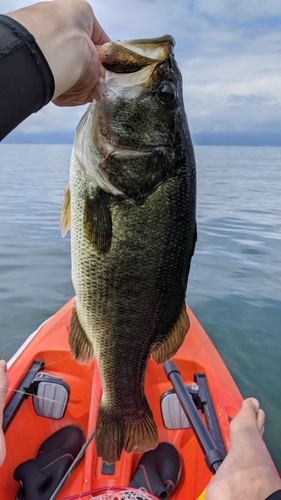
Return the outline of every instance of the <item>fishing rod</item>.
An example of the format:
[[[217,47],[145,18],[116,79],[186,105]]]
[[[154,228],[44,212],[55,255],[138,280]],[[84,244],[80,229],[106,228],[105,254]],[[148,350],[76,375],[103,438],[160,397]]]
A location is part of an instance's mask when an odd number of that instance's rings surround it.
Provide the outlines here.
[[[96,434],[96,430],[94,430],[84,444],[73,462],[58,485],[56,489],[50,498],[50,500],[55,500],[65,484],[69,478],[71,473],[78,464],[80,460],[83,456],[87,448]]]
[[[213,474],[217,471],[224,458],[222,451],[217,448],[215,443],[207,428],[205,426],[199,414],[191,396],[185,386],[180,375],[180,373],[174,362],[170,360],[164,364],[164,370],[169,380],[170,380],[177,395],[182,408],[193,430],[203,452],[205,457],[205,461],[208,467]]]

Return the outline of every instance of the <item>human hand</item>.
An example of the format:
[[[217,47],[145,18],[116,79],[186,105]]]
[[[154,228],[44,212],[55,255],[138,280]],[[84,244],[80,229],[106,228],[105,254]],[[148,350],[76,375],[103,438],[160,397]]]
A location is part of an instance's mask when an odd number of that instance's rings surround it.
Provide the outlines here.
[[[98,54],[95,45],[102,45],[110,40],[95,17],[92,8],[86,0],[54,0],[50,2],[41,2],[7,14],[22,24],[32,33],[50,65],[55,81],[55,92],[52,101],[59,106],[72,106],[84,104],[99,97],[98,85],[100,66]]]

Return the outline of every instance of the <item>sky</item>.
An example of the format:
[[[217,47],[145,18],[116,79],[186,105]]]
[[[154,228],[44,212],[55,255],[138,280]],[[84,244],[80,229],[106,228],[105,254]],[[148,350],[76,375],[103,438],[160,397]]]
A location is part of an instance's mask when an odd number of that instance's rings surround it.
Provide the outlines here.
[[[281,145],[281,0],[273,0],[188,0],[89,0],[100,23],[112,40],[124,40],[156,37],[169,33],[176,39],[175,55],[183,76],[184,103],[194,144],[243,145]],[[85,111],[85,107],[62,109],[50,103],[47,107],[30,117],[5,139],[6,142],[72,142],[77,123]],[[21,0],[0,0],[0,12],[4,13],[36,2]]]

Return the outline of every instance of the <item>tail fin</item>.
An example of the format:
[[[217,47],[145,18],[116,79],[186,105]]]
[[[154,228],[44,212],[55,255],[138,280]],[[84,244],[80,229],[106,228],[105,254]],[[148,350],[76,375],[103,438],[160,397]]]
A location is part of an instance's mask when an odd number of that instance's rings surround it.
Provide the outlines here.
[[[122,449],[128,452],[142,452],[147,451],[156,447],[158,443],[158,435],[156,426],[152,415],[148,413],[144,414],[142,419],[133,423],[125,423],[119,418],[115,417],[111,411],[106,409],[101,402],[98,413],[96,439],[96,445],[97,455],[102,457],[103,460],[108,463],[113,463],[120,460]]]
[[[128,452],[145,452],[149,450],[154,449],[158,444],[158,435],[156,425],[153,416],[146,414],[143,419],[138,422],[125,425],[125,430],[124,449]]]
[[[113,463],[120,460],[121,453],[123,448],[124,436],[124,425],[119,419],[115,418],[113,414],[108,410],[104,406],[102,402],[101,403],[98,412],[97,422],[96,427],[96,447],[97,455],[101,457],[105,462],[109,463]]]

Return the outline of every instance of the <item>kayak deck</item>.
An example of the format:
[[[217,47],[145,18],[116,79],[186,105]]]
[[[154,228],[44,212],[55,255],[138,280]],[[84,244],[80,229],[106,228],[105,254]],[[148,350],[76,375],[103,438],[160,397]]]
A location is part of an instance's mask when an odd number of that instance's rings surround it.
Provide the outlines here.
[[[63,418],[59,420],[38,416],[34,410],[32,396],[25,399],[13,419],[6,432],[7,454],[6,460],[0,470],[0,498],[14,499],[19,485],[13,478],[13,472],[19,464],[31,458],[35,458],[40,444],[49,436],[62,427],[71,424],[81,426],[87,439],[95,428],[98,409],[102,393],[102,389],[97,364],[95,360],[88,366],[80,365],[72,358],[68,343],[68,329],[73,303],[73,298],[50,319],[41,326],[10,361],[8,370],[9,388],[7,402],[12,397],[25,374],[30,368],[34,360],[43,360],[46,373],[62,378],[70,388],[70,397]],[[205,374],[221,433],[227,450],[229,442],[229,420],[233,418],[241,406],[242,398],[230,374],[214,346],[192,312],[188,309],[191,326],[183,345],[173,359],[186,385],[193,383],[195,373]],[[163,425],[160,406],[160,397],[172,387],[163,369],[150,358],[147,369],[145,383],[145,392],[156,422],[160,442],[167,441],[175,445],[181,456],[182,462],[182,475],[178,486],[172,497],[173,500],[179,499],[196,500],[209,482],[211,475],[205,462],[203,453],[191,428],[187,429],[169,430]],[[84,457],[73,472],[57,498],[61,500],[95,488],[114,485],[127,486],[136,468],[141,455],[123,452],[120,461],[115,464],[114,473],[108,474],[103,472],[102,461],[95,453],[95,438],[87,449]],[[205,416],[201,416],[205,423]]]

